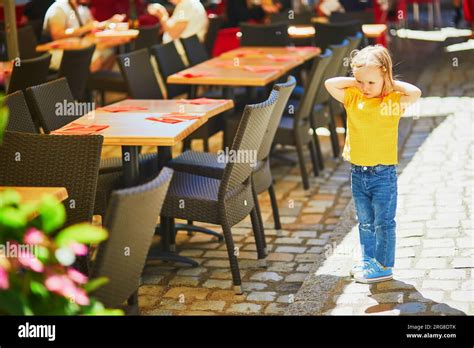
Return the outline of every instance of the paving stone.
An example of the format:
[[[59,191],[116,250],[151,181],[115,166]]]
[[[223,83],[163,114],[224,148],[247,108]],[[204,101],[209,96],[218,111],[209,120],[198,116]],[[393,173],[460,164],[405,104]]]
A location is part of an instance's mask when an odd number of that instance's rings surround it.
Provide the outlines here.
[[[275,244],[283,244],[298,245],[303,244],[304,240],[305,239],[290,237],[292,238],[286,237],[282,238],[278,238],[275,240]]]
[[[206,268],[200,267],[192,267],[194,268],[190,268],[186,269],[187,268],[179,269],[177,273],[177,274],[181,276],[198,276],[207,271]],[[182,253],[179,254],[182,255]]]
[[[427,307],[426,304],[417,302],[408,302],[410,303],[405,303],[397,305],[395,308],[399,310],[400,310],[400,314],[404,315],[405,314],[419,314],[425,312]]]
[[[185,301],[190,301],[194,299],[205,299],[209,292],[209,290],[200,288],[186,287],[174,287],[176,288],[172,288],[164,294],[164,297],[179,299],[184,297]]]
[[[230,280],[225,280],[207,279],[203,284],[204,287],[207,288],[214,288],[227,289],[232,287],[232,281]]]
[[[416,264],[415,268],[420,269],[442,269],[446,268],[447,264],[447,260],[442,258],[420,258],[416,263]]]
[[[448,269],[444,270],[433,270],[429,272],[429,278],[434,279],[454,279],[452,280],[459,279],[465,279],[466,277],[466,271],[462,269]]]
[[[444,303],[439,303],[437,304],[436,304],[431,307],[431,311],[437,314],[442,315],[460,315],[464,314],[459,310],[448,305]]]
[[[289,275],[285,278],[285,282],[303,282],[305,279],[307,275],[307,273],[294,273]]]
[[[425,289],[437,289],[446,290],[448,291],[457,289],[459,287],[459,283],[458,281],[448,280],[424,280],[423,283],[422,288]]]
[[[277,293],[275,292],[251,292],[247,297],[247,301],[266,302],[270,302],[274,301],[277,295]]]
[[[259,313],[259,312],[262,307],[261,305],[252,303],[238,303],[236,304],[232,304],[228,310],[226,311],[229,313],[246,314]]]
[[[197,286],[199,283],[199,277],[191,277],[177,276],[175,277],[169,281],[169,285],[172,286]]]
[[[285,310],[287,306],[275,303],[270,303],[265,309],[264,313],[266,314],[273,315],[280,315],[284,314]]]
[[[445,257],[454,256],[455,252],[454,248],[431,248],[433,249],[428,249],[422,250],[421,256],[424,257]]]
[[[296,253],[300,254],[305,252],[307,249],[306,247],[302,247],[286,246],[280,246],[276,248],[276,252],[279,253]]]
[[[455,258],[452,262],[452,266],[455,268],[474,268],[474,260],[471,258]]]
[[[283,277],[277,273],[275,272],[260,272],[253,274],[250,279],[252,280],[259,281],[278,281],[283,279]]]
[[[226,303],[227,302],[223,301],[205,300],[207,301],[196,301],[192,303],[191,308],[192,310],[209,311],[222,311],[224,308]]]
[[[445,292],[444,291],[434,290],[424,290],[421,292],[413,292],[408,295],[408,299],[421,302],[430,302],[434,301],[436,302],[440,302],[443,300]]]
[[[471,303],[474,302],[474,291],[470,290],[464,290],[460,291],[455,291],[451,292],[451,298],[456,301],[469,302]]]
[[[277,272],[284,272],[282,273],[292,272],[294,269],[296,265],[296,263],[294,262],[272,262],[267,269],[268,271]]]
[[[242,282],[242,287],[244,291],[261,290],[265,289],[268,285],[266,283],[256,282]]]

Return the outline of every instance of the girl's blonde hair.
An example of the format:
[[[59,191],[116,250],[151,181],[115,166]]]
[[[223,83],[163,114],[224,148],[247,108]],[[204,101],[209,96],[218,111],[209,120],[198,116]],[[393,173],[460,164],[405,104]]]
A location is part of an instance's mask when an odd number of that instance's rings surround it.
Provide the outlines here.
[[[394,80],[392,60],[388,49],[381,45],[371,45],[359,50],[353,50],[350,54],[350,65],[353,72],[360,68],[369,66],[381,68],[380,69],[383,75],[384,83],[382,91],[383,97],[393,91]]]

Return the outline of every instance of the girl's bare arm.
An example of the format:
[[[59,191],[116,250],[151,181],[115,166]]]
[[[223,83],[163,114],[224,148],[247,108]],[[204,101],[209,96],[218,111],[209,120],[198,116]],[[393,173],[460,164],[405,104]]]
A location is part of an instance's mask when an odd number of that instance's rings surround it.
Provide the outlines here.
[[[356,82],[355,78],[351,77],[335,77],[329,79],[325,81],[325,86],[330,95],[343,104],[344,101],[345,89],[351,87],[356,87]]]
[[[401,104],[402,104],[405,109],[411,104],[417,101],[420,97],[422,93],[420,89],[417,87],[409,83],[400,81],[394,81],[394,90],[399,91],[403,94],[400,99]]]

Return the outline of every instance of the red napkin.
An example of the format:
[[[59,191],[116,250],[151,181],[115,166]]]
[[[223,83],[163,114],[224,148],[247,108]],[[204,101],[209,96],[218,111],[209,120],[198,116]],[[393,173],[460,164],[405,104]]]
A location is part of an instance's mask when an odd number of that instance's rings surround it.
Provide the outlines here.
[[[55,49],[61,47],[61,43],[57,43],[53,42],[54,43],[50,43],[50,45],[49,45],[51,49]]]
[[[252,72],[262,73],[265,72],[270,72],[279,71],[280,69],[279,67],[273,66],[267,66],[262,65],[258,66],[244,66],[243,69]]]
[[[84,125],[76,123],[73,122],[60,129],[51,132],[51,134],[62,135],[82,135],[93,134],[105,129],[109,127],[109,125]]]
[[[269,59],[276,62],[284,62],[291,61],[296,59],[296,57],[292,56],[285,55],[279,56],[275,56],[271,54],[268,54],[267,57]]]
[[[135,106],[106,106],[108,107],[103,107],[98,109],[101,110],[108,112],[118,112],[137,111],[144,111],[149,109],[145,107]]]
[[[204,73],[178,73],[178,75],[183,77],[186,78],[197,78],[201,77],[212,76],[212,74],[210,73],[206,73],[202,72]]]
[[[196,98],[198,99],[193,99],[187,100],[185,99],[177,101],[181,104],[203,105],[222,103],[226,101],[224,100],[214,99],[206,98]]]
[[[172,124],[179,123],[185,121],[199,119],[200,117],[201,116],[190,115],[178,113],[170,113],[166,114],[162,115],[164,116],[156,117],[151,117],[145,118],[148,120],[166,123]]]

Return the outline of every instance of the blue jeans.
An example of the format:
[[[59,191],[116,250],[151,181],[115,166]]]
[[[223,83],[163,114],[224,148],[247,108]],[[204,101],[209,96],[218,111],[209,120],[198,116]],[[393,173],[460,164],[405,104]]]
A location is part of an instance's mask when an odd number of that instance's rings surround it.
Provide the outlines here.
[[[397,178],[396,165],[359,166],[352,164],[351,171],[351,187],[359,224],[359,232],[363,258],[374,258],[381,264],[386,267],[393,267],[395,258],[396,226],[395,220],[397,201]]]

